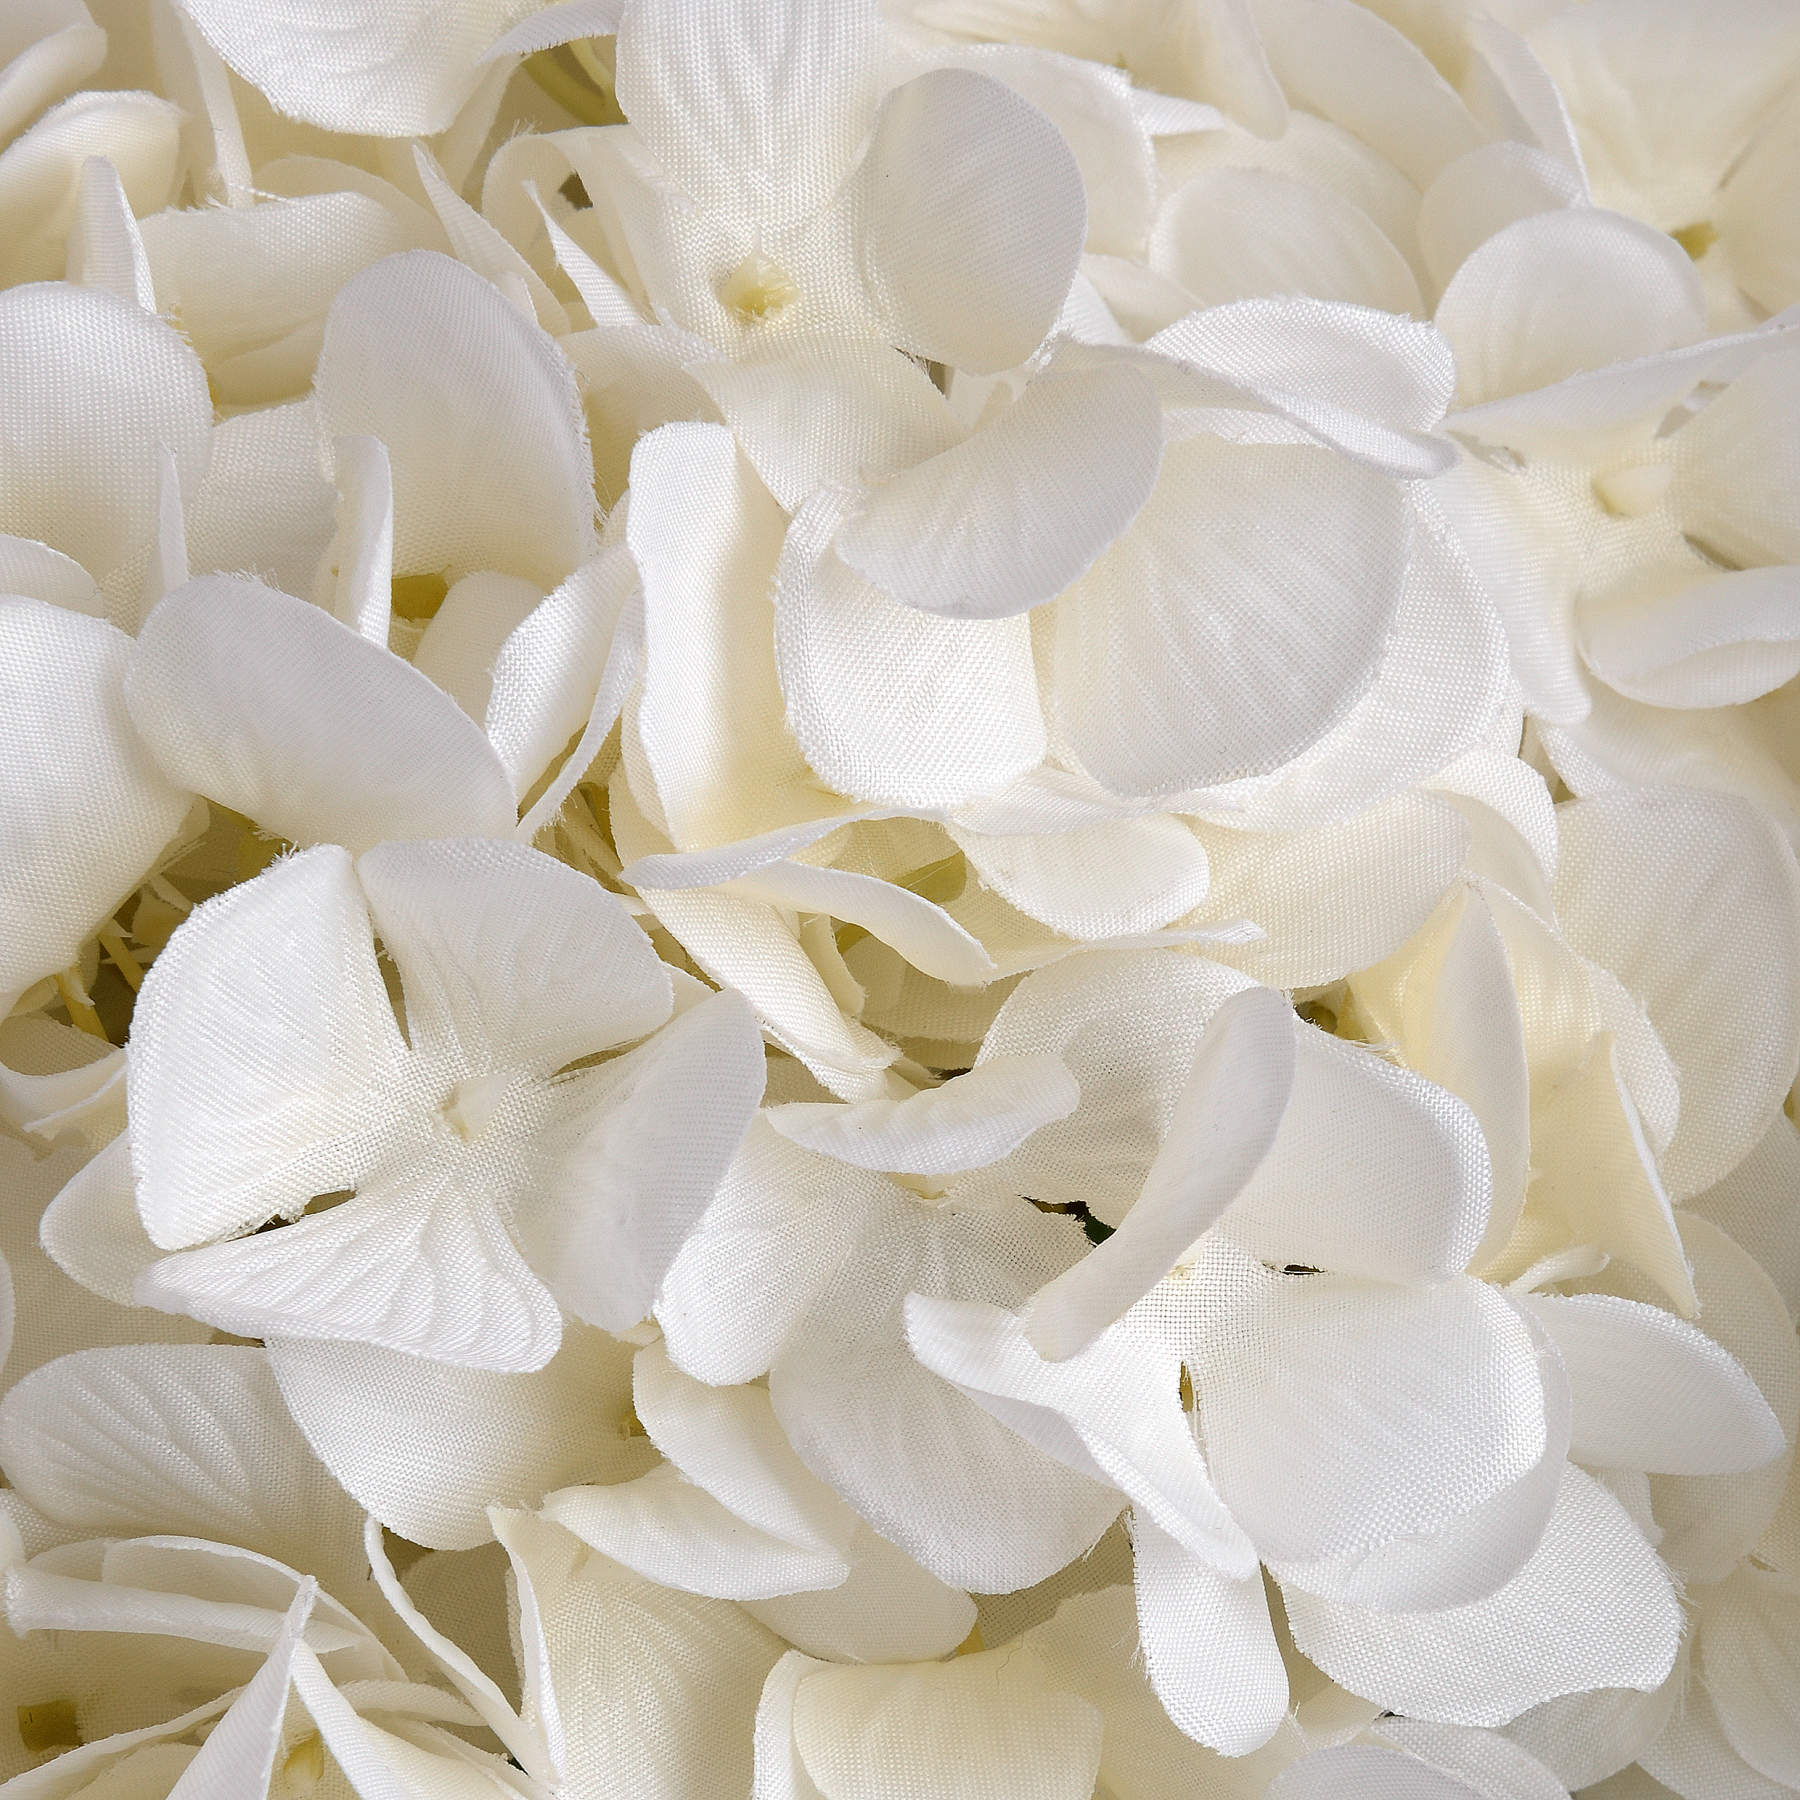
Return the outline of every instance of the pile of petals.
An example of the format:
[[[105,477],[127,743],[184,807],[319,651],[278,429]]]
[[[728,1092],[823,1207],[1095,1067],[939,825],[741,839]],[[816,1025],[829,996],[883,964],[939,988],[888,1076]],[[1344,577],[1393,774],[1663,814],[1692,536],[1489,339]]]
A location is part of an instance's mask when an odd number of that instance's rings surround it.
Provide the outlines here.
[[[1800,1783],[1800,4],[1769,0],[6,0],[0,39],[0,1795],[38,1800],[1780,1800]]]

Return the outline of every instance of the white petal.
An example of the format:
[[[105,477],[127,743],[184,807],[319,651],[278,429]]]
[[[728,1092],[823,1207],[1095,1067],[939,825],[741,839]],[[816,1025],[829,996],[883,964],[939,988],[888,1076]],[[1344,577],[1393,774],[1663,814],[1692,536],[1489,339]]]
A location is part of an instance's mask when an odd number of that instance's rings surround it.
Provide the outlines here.
[[[770,493],[791,514],[820,486],[860,487],[892,477],[950,449],[961,436],[949,404],[915,362],[886,346],[848,339],[778,346],[763,354],[697,366],[692,373],[712,398]]]
[[[1586,197],[1579,173],[1560,158],[1523,142],[1503,141],[1473,148],[1443,169],[1426,190],[1420,204],[1419,235],[1422,258],[1439,289],[1447,285],[1468,256],[1490,237],[1520,219],[1551,210],[1579,205]]]
[[[1457,356],[1459,402],[1466,407],[1534,390],[1571,375],[1675,349],[1701,336],[1705,310],[1692,262],[1672,239],[1620,214],[1583,208],[1536,213],[1494,234],[1464,262],[1440,299],[1435,320]]]
[[[1184,822],[1164,816],[1099,821],[1069,830],[1020,835],[988,835],[952,829],[952,835],[982,882],[1020,910],[1068,936],[1086,940],[1135,935],[1165,928],[1206,901],[1211,870],[1204,848]]]
[[[1288,1613],[1297,1645],[1340,1684],[1414,1718],[1492,1726],[1559,1694],[1608,1685],[1649,1691],[1661,1685],[1675,1660],[1681,1617],[1668,1574],[1618,1503],[1596,1482],[1571,1466],[1564,1475],[1561,1496],[1542,1544],[1524,1568],[1494,1595],[1471,1605],[1415,1614],[1377,1614],[1287,1590]]]
[[[480,1369],[528,1372],[548,1364],[560,1343],[563,1321],[554,1299],[522,1259],[486,1194],[468,1195],[445,1172],[429,1166],[362,1183],[354,1199],[273,1231],[177,1253],[150,1267],[133,1284],[138,1302],[190,1314],[243,1337],[282,1335],[372,1344]]]
[[[732,1603],[689,1596],[656,1585],[587,1550],[568,1532],[526,1514],[495,1512],[495,1530],[511,1552],[532,1623],[552,1688],[535,1706],[552,1697],[559,1718],[563,1779],[579,1791],[633,1796],[633,1800],[700,1800],[700,1796],[748,1791],[752,1770],[752,1726],[764,1678],[783,1652],[779,1641]],[[534,1710],[528,1681],[527,1717]]]
[[[1642,582],[1628,603],[1584,605],[1579,614],[1583,657],[1594,672],[1620,693],[1651,705],[1691,708],[1741,705],[1786,684],[1800,673],[1800,574],[1791,568],[1751,568],[1685,582],[1667,592],[1644,592]]]
[[[1500,1292],[1468,1279],[1424,1289],[1388,1288],[1326,1275],[1269,1275],[1238,1305],[1221,1314],[1188,1361],[1207,1452],[1221,1494],[1266,1557],[1307,1560],[1343,1555],[1390,1540],[1433,1533],[1513,1485],[1539,1463],[1548,1438],[1536,1340]]]
[[[1700,1646],[1700,1670],[1724,1732],[1738,1754],[1766,1779],[1792,1787],[1800,1784],[1800,1703],[1800,1586],[1791,1575],[1745,1563],[1706,1603]]]
[[[1110,1237],[1033,1296],[1024,1314],[1026,1334],[1040,1355],[1059,1361],[1088,1346],[1177,1264],[1183,1254],[1239,1196],[1274,1145],[1294,1082],[1296,1022],[1283,997],[1270,989],[1250,988],[1224,1002],[1207,1027],[1175,1107],[1172,1123],[1133,1207]]]
[[[1656,1787],[1648,1790],[1654,1800],[1671,1791],[1691,1800],[1722,1793],[1748,1800],[1784,1800],[1793,1790],[1787,1785],[1764,1781],[1740,1756],[1727,1737],[1705,1684],[1686,1672],[1676,1710],[1660,1738],[1643,1752],[1639,1762]]]
[[[849,1105],[793,1103],[771,1107],[765,1117],[777,1132],[809,1150],[867,1169],[943,1174],[985,1167],[1012,1152],[1031,1133],[1075,1111],[1080,1090],[1064,1065],[1054,1057],[1040,1054],[992,1059],[938,1086],[899,1099],[885,1098]]]
[[[1003,786],[1043,760],[1045,740],[1026,621],[944,618],[902,605],[867,583],[836,556],[831,544],[846,502],[823,494],[804,505],[789,530],[776,577],[775,647],[792,730],[811,765],[835,790],[859,799],[907,805],[953,805]]]
[[[492,688],[493,670],[499,652],[513,632],[543,603],[545,596],[535,584],[495,572],[480,572],[464,577],[449,588],[437,610],[428,621],[411,658],[413,666],[444,690],[476,723],[484,723]],[[556,743],[559,751],[581,724],[579,717]],[[516,796],[521,791],[515,770],[507,770]]]
[[[375,958],[366,912],[345,852],[325,848],[297,855],[201,907],[183,924],[147,974],[136,1012],[126,1080],[139,1208],[152,1240],[167,1250],[301,1209],[316,1196],[353,1184],[368,1164],[387,1119],[403,1047]],[[284,961],[271,963],[270,944],[284,945]],[[289,978],[299,969],[310,977],[303,985]]]
[[[1179,1356],[1172,1350],[1118,1325],[1064,1361],[1048,1362],[1031,1347],[1018,1318],[996,1307],[912,1294],[906,1305],[907,1339],[918,1360],[1023,1436],[1078,1471],[1106,1478],[1185,1550],[1236,1578],[1253,1571],[1256,1552],[1215,1491],[1180,1401]]]
[[[1638,1759],[1662,1734],[1679,1699],[1680,1672],[1650,1696],[1630,1689],[1605,1689],[1561,1697],[1528,1710],[1510,1723],[1506,1735],[1551,1769],[1569,1790],[1584,1789],[1607,1780]]]
[[[1409,1071],[1398,1069],[1370,1051],[1309,1027],[1298,1031],[1293,1090],[1275,1145],[1227,1216],[1227,1231],[1273,1265],[1300,1264],[1383,1281],[1440,1280],[1464,1268],[1486,1227],[1491,1188],[1484,1141],[1477,1120],[1461,1100]],[[1333,1196],[1329,1212],[1317,1203],[1325,1191]]]
[[[14,996],[41,978],[74,965],[84,942],[148,873],[157,855],[181,825],[191,800],[156,767],[132,728],[122,698],[130,641],[107,622],[34,599],[0,599],[0,910],[0,994]]]
[[[735,1600],[754,1600],[840,1586],[850,1569],[842,1553],[791,1544],[746,1522],[705,1491],[684,1480],[670,1464],[663,1464],[636,1480],[613,1485],[566,1488],[547,1497],[542,1515],[572,1532],[585,1543],[649,1579],[683,1592]]]
[[[1393,484],[1326,451],[1299,447],[1240,447],[1202,436],[1171,447],[1152,497],[1130,531],[1058,603],[1052,621],[1053,711],[1072,752],[1101,785],[1117,794],[1170,794],[1274,768],[1343,717],[1372,678],[1402,590],[1406,524]]]
[[[1800,942],[1800,880],[1791,850],[1757,810],[1740,801],[1679,788],[1617,791],[1559,809],[1562,851],[1556,882],[1558,915],[1573,946],[1613,972],[1643,1002],[1680,1075],[1682,1115],[1661,1169],[1677,1200],[1711,1185],[1756,1145],[1800,1068],[1800,978],[1795,945]]]
[[[1274,1734],[1288,1711],[1289,1684],[1273,1629],[1259,1571],[1234,1579],[1194,1556],[1148,1520],[1134,1517],[1132,1528],[1138,1630],[1149,1679],[1173,1722],[1189,1737],[1233,1757],[1257,1749]]]
[[[572,1060],[646,1036],[668,1017],[672,1003],[669,977],[643,932],[616,896],[554,859],[520,844],[467,840],[381,845],[357,859],[356,874],[377,931],[401,975],[409,1040],[415,1052],[491,1057],[494,1068],[533,1067],[546,1075]]]
[[[154,534],[163,449],[173,453],[183,490],[191,495],[206,469],[211,440],[211,403],[199,361],[171,326],[111,293],[57,283],[9,288],[0,299],[0,383],[11,397],[4,435],[4,473],[0,475],[0,530],[46,543],[80,563],[102,581],[149,541]]]
[[[461,574],[485,568],[516,574],[549,590],[594,554],[592,468],[574,372],[551,340],[519,315],[493,287],[460,264],[432,251],[389,257],[342,286],[328,316],[315,384],[321,419],[332,435],[373,435],[386,444],[394,473],[396,574]]]
[[[920,1365],[906,1347],[903,1312],[906,1293],[924,1284],[957,1295],[991,1296],[1014,1304],[1067,1256],[1067,1235],[1022,1204],[926,1215],[915,1200],[894,1190],[776,1358],[769,1385],[776,1412],[801,1458],[875,1527],[949,1585],[990,1593],[1032,1584],[1092,1546],[1120,1508],[1119,1496],[1083,1474],[1075,1474],[986,1414],[977,1403]]]
[[[764,1045],[754,1014],[741,996],[724,991],[682,1012],[643,1046],[579,1079],[595,1100],[584,1100],[578,1139],[522,1206],[516,1227],[526,1258],[568,1312],[610,1331],[623,1332],[648,1315],[663,1279],[710,1202],[752,1118],[765,1083]]]
[[[358,1511],[311,1452],[285,1411],[262,1350],[214,1345],[145,1345],[78,1352],[46,1366],[15,1386],[0,1405],[0,1457],[12,1486],[69,1530],[95,1535],[190,1534],[223,1541],[310,1569],[354,1597],[357,1584],[344,1578],[361,1560]]]
[[[680,849],[729,842],[820,811],[818,789],[784,720],[771,637],[770,586],[786,528],[783,515],[723,426],[677,422],[640,439],[631,457],[631,502],[625,537],[643,578],[647,661],[637,724],[671,837]]]
[[[1081,172],[1061,134],[1034,106],[997,82],[965,70],[939,69],[916,77],[888,94],[858,178],[866,211],[860,249],[864,277],[900,348],[975,374],[996,373],[1020,364],[1035,350],[1055,321],[1076,270],[1087,230]]]
[[[855,505],[837,532],[836,551],[847,564],[886,593],[912,607],[955,618],[1002,618],[1026,611],[1052,598],[1082,575],[1140,512],[1156,481],[1163,445],[1162,409],[1155,389],[1140,371],[1126,364],[1059,372],[1053,364],[999,417],[962,443],[875,486]]]
[[[649,1458],[648,1446],[620,1434],[630,1403],[630,1350],[597,1331],[571,1327],[552,1361],[535,1373],[521,1374],[455,1367],[372,1345],[273,1337],[267,1355],[283,1400],[314,1451],[361,1506],[405,1539],[440,1550],[464,1550],[489,1541],[488,1504],[535,1504],[550,1490],[578,1480],[616,1480],[640,1473]]]
[[[103,157],[89,157],[81,167],[75,212],[68,241],[66,278],[72,283],[104,289],[154,314],[157,310],[155,287],[142,238],[117,170]]]
[[[873,0],[806,0],[801,4],[756,0],[747,5],[693,8],[677,0],[635,0],[622,20],[617,53],[618,103],[655,160],[675,183],[708,210],[778,224],[817,210],[837,192],[872,121],[880,72],[881,20]]]
[[[126,679],[126,698],[136,728],[172,777],[296,843],[343,842],[357,850],[390,838],[510,835],[515,815],[510,783],[475,722],[425,676],[315,606],[242,578],[200,575],[161,601],[144,625]]]
[[[748,1382],[765,1373],[785,1338],[862,1229],[867,1211],[886,1202],[890,1183],[797,1148],[759,1120],[754,1122],[709,1208],[671,1266],[655,1307],[676,1367],[703,1381],[720,1384]]]
[[[419,0],[393,5],[367,0],[325,14],[310,0],[285,0],[254,14],[228,0],[183,0],[184,10],[227,64],[286,114],[331,131],[400,137],[432,135],[447,129],[482,77],[481,55],[515,10],[500,0],[462,0],[449,13]]]
[[[1150,267],[1180,283],[1198,307],[1269,296],[1293,296],[1365,306],[1403,315],[1423,310],[1417,282],[1400,252],[1362,209],[1332,190],[1258,169],[1214,167],[1197,174],[1172,195],[1159,212],[1150,250]]]
[[[1780,1455],[1787,1445],[1783,1430],[1754,1382],[1733,1357],[1700,1330],[1656,1308],[1609,1295],[1520,1294],[1517,1299],[1551,1335],[1569,1374],[1574,1404],[1572,1456],[1587,1465],[1686,1475],[1730,1474],[1759,1468]]]
[[[392,597],[393,503],[391,471],[385,447],[374,437],[338,437],[332,446],[336,495],[336,527],[329,553],[332,572],[328,611],[377,646],[387,648],[393,617]]]
[[[44,1250],[67,1276],[118,1306],[132,1306],[132,1285],[137,1273],[161,1254],[146,1233],[137,1211],[131,1172],[129,1139],[122,1133],[83,1166],[58,1192],[42,1216],[40,1233]]]
[[[106,36],[82,4],[77,3],[21,10],[8,24],[7,35],[0,42],[0,58],[4,59],[4,81],[0,83],[0,135],[10,137],[43,107],[61,97],[102,66],[107,50]]]
[[[939,1580],[896,1546],[860,1522],[849,1546],[850,1574],[839,1587],[751,1603],[745,1610],[793,1644],[830,1660],[876,1663],[926,1661],[950,1654],[967,1640],[978,1622],[975,1604],[968,1594]]]
[[[1703,1219],[1681,1214],[1682,1243],[1691,1259],[1703,1330],[1751,1375],[1783,1428],[1791,1454],[1750,1473],[1731,1476],[1653,1476],[1650,1485],[1657,1521],[1664,1533],[1659,1548],[1671,1566],[1692,1582],[1720,1581],[1756,1545],[1776,1513],[1790,1480],[1792,1446],[1800,1439],[1800,1348],[1781,1296],[1755,1262],[1724,1233]]]
[[[1723,1230],[1760,1265],[1781,1294],[1790,1313],[1800,1319],[1800,1235],[1796,1235],[1794,1211],[1785,1204],[1785,1195],[1800,1189],[1800,1129],[1783,1113],[1778,1115],[1757,1147],[1723,1180],[1688,1202],[1690,1209]]]

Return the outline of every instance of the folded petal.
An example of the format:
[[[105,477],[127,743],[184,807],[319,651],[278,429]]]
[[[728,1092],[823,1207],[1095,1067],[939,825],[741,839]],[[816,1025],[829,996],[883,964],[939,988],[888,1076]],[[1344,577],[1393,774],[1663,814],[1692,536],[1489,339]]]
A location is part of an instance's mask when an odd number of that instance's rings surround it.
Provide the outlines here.
[[[1050,1362],[1033,1349],[1018,1317],[992,1306],[933,1298],[915,1293],[906,1301],[907,1340],[919,1361],[1035,1445],[1079,1472],[1110,1481],[1183,1549],[1232,1577],[1247,1576],[1255,1567],[1255,1551],[1216,1492],[1180,1401],[1180,1357],[1157,1343],[1118,1325],[1066,1359]]]
[[[1073,1112],[1081,1097],[1075,1082],[1059,1059],[1042,1054],[995,1058],[940,1085],[898,1099],[886,1098],[847,1105],[799,1102],[769,1108],[768,1123],[783,1136],[808,1149],[863,1168],[937,1175],[985,1167],[1009,1154],[1034,1131]]]
[[[1086,234],[1086,208],[1080,170],[1062,135],[1038,109],[999,82],[963,69],[938,69],[916,77],[887,95],[859,175],[864,215],[860,248],[863,276],[900,349],[977,374],[998,373],[1026,361],[1055,322],[1076,270]]]
[[[1206,1028],[1161,1147],[1131,1210],[1109,1237],[1068,1270],[1034,1294],[1024,1313],[1026,1335],[1040,1355],[1059,1361],[1087,1347],[1168,1273],[1190,1247],[1240,1195],[1275,1143],[1295,1078],[1297,1023],[1281,994],[1253,987],[1225,1001]]]
[[[1194,1555],[1148,1520],[1133,1515],[1134,1588],[1140,1642],[1150,1682],[1173,1722],[1189,1737],[1233,1757],[1257,1749],[1272,1737],[1288,1712],[1289,1686],[1258,1570],[1234,1579]]]
[[[494,1069],[529,1067],[547,1075],[570,1061],[644,1037],[668,1018],[673,998],[667,971],[622,903],[590,878],[525,845],[479,840],[446,840],[378,846],[357,859],[356,874],[376,930],[400,972],[409,1040],[415,1052],[486,1057]]]
[[[451,577],[491,568],[553,588],[595,552],[592,466],[574,372],[554,343],[477,274],[435,251],[415,251],[383,260],[340,287],[327,318],[315,385],[321,420],[332,435],[375,435],[387,446],[394,476],[396,575],[441,574]]]
[[[843,561],[888,595],[921,610],[956,618],[1006,618],[1045,603],[1081,576],[1141,511],[1156,481],[1163,448],[1162,406],[1150,380],[1126,363],[1061,372],[1052,363],[1008,409],[963,442],[878,483],[856,503],[838,530],[835,547]]]
[[[1480,1123],[1460,1099],[1409,1071],[1398,1069],[1367,1049],[1305,1027],[1298,1033],[1292,1093],[1274,1144],[1227,1215],[1226,1231],[1274,1266],[1296,1263],[1380,1281],[1437,1281],[1463,1270],[1485,1230],[1492,1188]],[[1328,1211],[1317,1202],[1323,1192],[1333,1196]]]
[[[296,855],[194,911],[147,973],[135,1013],[127,1088],[139,1209],[153,1242],[171,1250],[302,1209],[312,1198],[353,1185],[372,1163],[383,1138],[405,1051],[375,958],[366,911],[346,852],[329,847]],[[287,979],[291,967],[317,972],[304,987]],[[269,959],[273,943],[284,946],[283,962]]]
[[[136,729],[172,778],[297,843],[344,843],[358,850],[390,838],[510,835],[516,815],[510,783],[479,727],[451,698],[405,661],[314,606],[243,578],[207,574],[168,594],[145,621],[126,679],[126,698]]]
[[[1665,1681],[1678,1650],[1681,1616],[1669,1575],[1618,1502],[1601,1485],[1571,1465],[1565,1472],[1557,1508],[1538,1550],[1517,1575],[1494,1595],[1469,1605],[1418,1614],[1374,1613],[1287,1590],[1289,1620],[1298,1646],[1341,1685],[1413,1718],[1493,1727],[1558,1694],[1599,1687],[1629,1687],[1648,1692]]]
[[[749,1005],[736,993],[723,991],[685,1010],[644,1045],[576,1080],[585,1091],[575,1141],[522,1206],[516,1226],[525,1256],[560,1303],[576,1317],[621,1333],[649,1315],[664,1277],[711,1201],[756,1109],[766,1077],[762,1035]]]
[[[617,1480],[637,1475],[652,1458],[644,1440],[622,1434],[630,1407],[630,1349],[598,1331],[571,1327],[554,1357],[539,1371],[514,1373],[454,1366],[371,1345],[272,1336],[267,1355],[284,1403],[315,1453],[360,1506],[401,1537],[439,1550],[465,1550],[490,1541],[489,1504],[534,1505],[549,1491],[575,1481]]]

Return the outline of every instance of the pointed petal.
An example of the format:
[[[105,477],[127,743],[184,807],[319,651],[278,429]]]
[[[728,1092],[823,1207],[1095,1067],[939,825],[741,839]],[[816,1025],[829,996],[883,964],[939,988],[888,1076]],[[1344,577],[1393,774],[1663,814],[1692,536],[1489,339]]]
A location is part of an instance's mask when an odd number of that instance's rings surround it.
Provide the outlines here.
[[[344,843],[357,850],[390,838],[510,835],[516,815],[509,781],[476,723],[422,673],[315,606],[240,577],[200,575],[162,600],[145,623],[126,679],[126,700],[137,729],[172,778],[297,843]]]

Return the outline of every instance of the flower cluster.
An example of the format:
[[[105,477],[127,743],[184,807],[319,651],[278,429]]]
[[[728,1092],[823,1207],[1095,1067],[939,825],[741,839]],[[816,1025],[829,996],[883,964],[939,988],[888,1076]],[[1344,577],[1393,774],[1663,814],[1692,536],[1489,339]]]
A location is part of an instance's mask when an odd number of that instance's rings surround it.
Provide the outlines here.
[[[0,1773],[17,1800],[1742,1800],[1800,1795],[1800,324],[1800,6],[1772,0],[9,0],[0,27]]]

